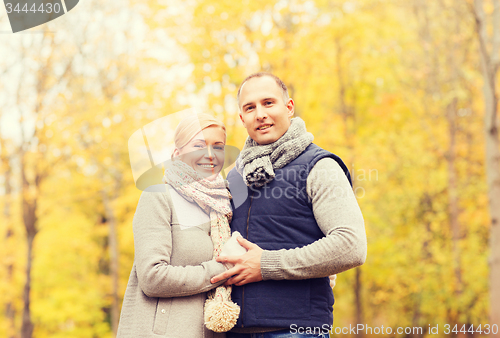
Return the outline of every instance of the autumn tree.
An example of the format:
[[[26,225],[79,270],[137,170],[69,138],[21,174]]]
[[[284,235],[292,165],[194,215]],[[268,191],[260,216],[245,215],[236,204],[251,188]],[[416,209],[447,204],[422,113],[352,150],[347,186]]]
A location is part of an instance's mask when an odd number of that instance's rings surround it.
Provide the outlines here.
[[[483,77],[484,119],[484,134],[486,142],[486,170],[488,186],[488,196],[491,228],[490,233],[490,257],[489,261],[490,271],[490,302],[491,306],[490,323],[500,323],[500,267],[500,157],[498,125],[498,95],[497,78],[500,65],[500,0],[493,0],[486,3],[482,0],[474,0],[471,10],[475,19],[477,38],[479,45],[479,52]],[[485,4],[490,8],[485,11]],[[495,337],[500,337],[499,332]],[[490,28],[492,33],[488,34]]]
[[[9,142],[0,134],[0,174],[3,178],[4,186],[3,207],[2,211],[3,215],[5,228],[1,228],[5,232],[3,235],[5,245],[3,249],[2,255],[4,259],[5,278],[6,288],[13,286],[14,276],[14,271],[15,255],[12,251],[14,239],[14,203],[13,180],[13,174],[11,161],[12,151],[9,147]],[[15,326],[16,308],[14,302],[15,300],[13,296],[18,294],[13,290],[4,293],[8,298],[5,304],[4,313],[7,337],[10,338],[15,338]]]

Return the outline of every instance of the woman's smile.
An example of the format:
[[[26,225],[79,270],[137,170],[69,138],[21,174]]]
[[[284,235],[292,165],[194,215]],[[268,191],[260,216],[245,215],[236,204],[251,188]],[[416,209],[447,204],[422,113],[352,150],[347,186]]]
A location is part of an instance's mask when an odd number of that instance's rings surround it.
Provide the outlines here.
[[[175,150],[174,155],[194,169],[198,173],[202,176],[211,180],[215,178],[221,170],[224,163],[224,156],[225,134],[223,130],[217,126],[211,126],[204,129],[194,136],[190,142],[180,149]]]

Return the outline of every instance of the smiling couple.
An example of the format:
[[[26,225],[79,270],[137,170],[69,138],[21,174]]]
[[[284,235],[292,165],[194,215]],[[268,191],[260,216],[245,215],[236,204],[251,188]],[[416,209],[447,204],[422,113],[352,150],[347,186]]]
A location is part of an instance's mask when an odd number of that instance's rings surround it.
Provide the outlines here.
[[[194,337],[241,338],[328,337],[324,335],[300,334],[298,330],[291,332],[290,327],[322,327],[333,323],[333,295],[328,276],[356,267],[364,263],[367,249],[363,218],[352,189],[348,170],[340,158],[312,143],[313,135],[307,131],[303,120],[294,117],[294,102],[288,95],[287,88],[279,78],[269,73],[256,73],[244,80],[238,91],[239,116],[249,136],[226,182],[220,174],[224,163],[225,125],[205,113],[181,122],[175,131],[175,149],[172,155],[173,160],[165,169],[164,184],[150,187],[141,195],[133,221],[135,257],[123,303],[117,337]],[[289,191],[289,198],[282,195],[265,198],[258,192],[262,189]],[[346,192],[340,197],[332,192],[340,189]],[[231,237],[231,231],[242,235]],[[308,193],[295,194],[295,190]]]

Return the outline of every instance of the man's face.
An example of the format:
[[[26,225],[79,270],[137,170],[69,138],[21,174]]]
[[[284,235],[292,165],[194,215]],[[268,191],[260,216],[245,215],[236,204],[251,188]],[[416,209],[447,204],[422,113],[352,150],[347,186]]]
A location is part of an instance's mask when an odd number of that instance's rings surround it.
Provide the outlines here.
[[[288,99],[288,103],[283,101],[282,89],[278,85],[274,79],[268,76],[252,78],[243,84],[240,93],[240,118],[250,137],[260,145],[264,145],[272,143],[279,139],[288,129],[290,125],[290,119],[294,113],[294,103],[292,99]]]

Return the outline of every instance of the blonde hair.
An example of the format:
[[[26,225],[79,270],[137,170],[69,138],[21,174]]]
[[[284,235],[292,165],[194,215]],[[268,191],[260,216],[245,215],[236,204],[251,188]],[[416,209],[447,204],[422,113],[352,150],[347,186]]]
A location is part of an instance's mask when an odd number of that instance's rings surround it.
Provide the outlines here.
[[[198,114],[184,118],[179,124],[175,130],[174,139],[175,148],[180,149],[187,145],[193,138],[197,134],[201,131],[211,126],[219,126],[223,131],[226,136],[226,129],[223,123],[212,116],[208,114],[204,113],[198,113]],[[173,153],[171,157],[173,158]]]

